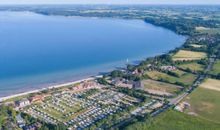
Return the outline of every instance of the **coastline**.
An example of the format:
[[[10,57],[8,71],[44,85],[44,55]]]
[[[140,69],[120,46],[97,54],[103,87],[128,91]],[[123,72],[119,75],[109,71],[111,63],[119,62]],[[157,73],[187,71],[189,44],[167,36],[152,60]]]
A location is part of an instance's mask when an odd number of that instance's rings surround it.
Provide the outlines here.
[[[20,92],[5,96],[0,97],[0,102],[13,98],[19,97],[20,96],[24,96],[29,94],[36,93],[46,90],[49,90],[55,88],[59,88],[63,87],[77,83],[88,80],[92,80],[95,79],[93,78],[98,76],[90,76],[89,76],[86,78],[78,79],[74,80],[61,83],[58,83],[54,85],[46,85],[43,87],[31,90],[24,90],[24,92]],[[162,53],[161,51],[161,54],[157,54],[152,57],[163,54],[164,52]],[[185,42],[185,41],[179,45],[182,46]],[[148,56],[144,56],[145,58],[143,59],[150,57]],[[161,26],[157,26],[155,27],[159,27]],[[82,17],[84,16],[79,16]],[[174,49],[176,48],[175,46]],[[98,75],[101,76],[103,75]],[[171,50],[173,50],[172,48]],[[170,51],[169,49],[168,51]]]
[[[50,90],[56,88],[61,88],[66,86],[71,85],[82,82],[96,79],[97,78],[104,76],[102,75],[96,75],[98,76],[94,76],[86,78],[83,79],[70,82],[68,82],[60,84],[49,86],[42,88],[34,90],[29,91],[16,94],[10,95],[11,96],[0,97],[0,103],[4,101],[9,99],[14,98],[21,96],[24,96],[30,94],[41,92],[45,90]]]

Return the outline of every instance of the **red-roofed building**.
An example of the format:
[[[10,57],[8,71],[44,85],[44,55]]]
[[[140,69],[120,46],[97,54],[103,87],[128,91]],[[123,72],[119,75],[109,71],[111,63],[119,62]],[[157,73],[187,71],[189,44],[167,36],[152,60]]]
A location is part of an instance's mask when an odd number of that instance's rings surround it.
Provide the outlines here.
[[[34,102],[39,102],[43,100],[44,98],[44,96],[38,95],[36,96],[30,97],[29,99],[31,103]]]

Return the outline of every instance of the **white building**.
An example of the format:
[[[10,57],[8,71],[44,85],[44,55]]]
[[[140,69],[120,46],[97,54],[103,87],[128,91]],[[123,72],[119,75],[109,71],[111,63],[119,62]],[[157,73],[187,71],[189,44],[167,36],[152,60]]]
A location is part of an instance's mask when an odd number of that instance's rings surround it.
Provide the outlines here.
[[[16,101],[16,105],[21,108],[26,106],[30,105],[30,101],[28,99],[24,98],[24,99],[19,100],[21,101]]]

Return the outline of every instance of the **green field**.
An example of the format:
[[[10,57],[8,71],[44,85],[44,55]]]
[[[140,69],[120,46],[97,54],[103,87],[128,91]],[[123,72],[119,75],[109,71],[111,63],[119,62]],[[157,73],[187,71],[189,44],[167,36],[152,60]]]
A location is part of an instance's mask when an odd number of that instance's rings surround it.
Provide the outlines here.
[[[210,73],[214,75],[216,75],[220,73],[220,60],[216,60],[218,61],[214,64],[212,71]]]
[[[188,115],[183,113],[177,112],[173,110],[169,110],[153,119],[149,122],[137,122],[126,127],[125,129],[128,130],[219,130],[220,126],[220,124],[215,123],[198,117]]]
[[[179,76],[184,76],[182,75],[186,74],[186,72],[178,69],[176,70],[170,71],[175,73]]]
[[[177,53],[172,56],[172,59],[175,61],[184,61],[184,60],[186,61],[199,60],[203,59],[207,57],[207,54],[203,52],[188,51],[186,50],[179,50]]]
[[[188,63],[184,63],[177,66],[180,68],[181,68],[185,70],[186,69],[190,69],[192,71],[200,71],[204,70],[204,65],[199,64],[196,62],[192,62]]]
[[[179,77],[176,77],[169,75],[168,74],[156,71],[149,71],[151,72],[147,72],[147,74],[151,79],[158,80],[165,80],[170,83],[174,83],[179,82],[183,83],[185,85],[192,85],[192,84],[196,78],[196,76],[190,73],[185,73],[178,78]]]
[[[144,90],[153,90],[158,91],[165,92],[173,94],[179,91],[181,87],[179,86],[167,83],[160,82],[152,80],[144,80],[142,81],[144,84]]]
[[[218,91],[213,90],[205,88],[199,87],[190,95],[184,100],[189,103],[191,104],[190,108],[185,111],[193,113],[198,116],[211,121],[220,123],[220,92]]]

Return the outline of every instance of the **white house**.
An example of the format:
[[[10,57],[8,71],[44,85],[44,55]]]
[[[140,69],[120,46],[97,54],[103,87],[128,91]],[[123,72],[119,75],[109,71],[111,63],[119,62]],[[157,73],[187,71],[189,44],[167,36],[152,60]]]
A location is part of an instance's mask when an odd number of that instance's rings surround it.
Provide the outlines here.
[[[21,108],[26,106],[30,105],[30,101],[26,98],[21,99],[20,101],[16,101],[16,105]]]

